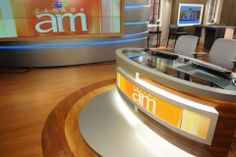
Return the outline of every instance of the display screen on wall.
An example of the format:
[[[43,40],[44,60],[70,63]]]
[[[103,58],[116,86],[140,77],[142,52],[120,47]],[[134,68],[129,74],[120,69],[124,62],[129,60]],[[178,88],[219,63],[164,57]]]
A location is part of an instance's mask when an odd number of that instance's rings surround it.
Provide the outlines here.
[[[178,17],[177,22],[178,26],[187,26],[200,25],[202,21],[202,17],[203,13],[204,5],[198,4],[181,4],[180,2],[179,6]]]
[[[14,39],[30,37],[47,37],[51,36],[53,37],[78,36],[84,37],[89,36],[117,36],[122,35],[123,31],[123,23],[122,17],[124,4],[123,0],[0,0],[0,39],[7,39],[12,38]]]

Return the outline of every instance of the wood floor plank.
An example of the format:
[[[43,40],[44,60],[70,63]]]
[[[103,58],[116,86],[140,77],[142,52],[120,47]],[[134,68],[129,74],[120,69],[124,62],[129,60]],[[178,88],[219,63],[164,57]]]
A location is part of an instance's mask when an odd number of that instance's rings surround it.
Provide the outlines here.
[[[113,82],[112,85],[105,86],[94,90],[85,95],[76,102],[71,109],[66,119],[65,128],[65,133],[66,139],[68,143],[69,147],[73,153],[75,157],[80,157],[84,156],[89,157],[99,157],[99,154],[98,154],[92,150],[93,149],[89,147],[84,140],[81,134],[78,123],[78,119],[81,111],[85,104],[94,97],[110,89],[115,88],[115,84]]]
[[[97,153],[95,152],[87,146],[82,137],[79,133],[79,128],[74,126],[71,122],[76,122],[80,110],[74,114],[70,114],[71,111],[78,101],[80,101],[78,108],[81,109],[88,100],[99,93],[103,92],[105,90],[100,90],[101,87],[109,85],[114,83],[116,79],[107,80],[95,83],[80,89],[72,93],[63,99],[53,110],[50,114],[45,124],[43,131],[42,137],[44,157],[56,157],[60,156],[64,157],[98,157]],[[68,116],[71,117],[70,115],[73,117],[69,119],[69,124],[70,125],[66,125],[66,120]],[[66,130],[70,130],[66,138]],[[77,145],[72,144],[72,140]],[[72,130],[67,128],[74,128]]]
[[[53,109],[66,97],[79,89],[100,81],[111,79],[115,77],[115,63],[110,63],[106,64],[96,64],[75,66],[56,68],[46,68],[30,69],[30,71],[21,73],[0,73],[0,147],[0,157],[43,157],[42,145],[42,141],[41,137],[43,128],[48,116]],[[231,156],[236,156],[235,146]],[[61,153],[59,157],[64,157],[65,154]]]
[[[109,63],[105,64],[96,64],[86,65],[55,68],[43,68],[33,69],[26,73],[0,73],[0,142],[0,157],[42,157],[43,155],[41,143],[41,136],[44,124],[49,114],[58,103],[64,98],[73,92],[90,84],[104,80],[110,79],[115,77],[115,63]]]

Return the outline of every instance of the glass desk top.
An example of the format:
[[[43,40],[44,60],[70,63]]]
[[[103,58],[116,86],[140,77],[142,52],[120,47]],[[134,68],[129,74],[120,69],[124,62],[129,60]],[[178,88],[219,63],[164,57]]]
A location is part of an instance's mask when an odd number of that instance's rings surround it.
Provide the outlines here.
[[[198,60],[171,53],[159,51],[155,51],[148,49],[127,49],[122,52],[126,56],[130,59],[139,64],[170,76],[187,81],[215,88],[219,88],[223,89],[236,91],[236,77],[232,75],[233,73],[226,69]]]

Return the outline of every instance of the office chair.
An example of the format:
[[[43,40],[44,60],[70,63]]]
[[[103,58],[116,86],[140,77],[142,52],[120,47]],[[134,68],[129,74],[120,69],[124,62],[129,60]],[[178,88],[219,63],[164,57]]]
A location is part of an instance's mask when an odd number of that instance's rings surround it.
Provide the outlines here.
[[[178,27],[177,25],[170,25],[169,28],[169,33],[166,47],[167,49],[169,42],[169,40],[174,37],[175,41],[174,46],[176,44],[176,40],[177,40],[179,36],[183,35],[187,35],[187,32],[184,32],[182,27]]]
[[[235,68],[236,58],[235,60],[236,54],[236,40],[232,39],[226,39],[220,38],[216,40],[211,48],[208,56],[209,60],[210,63],[215,64],[227,69],[234,71],[236,67]]]
[[[197,48],[198,40],[199,38],[197,36],[187,35],[183,35],[179,37],[176,42],[175,47],[173,50],[173,52],[181,55],[189,57],[193,57],[193,54],[195,54],[196,46]],[[176,77],[180,77],[180,72],[178,71],[176,75]],[[188,76],[186,75],[184,75],[184,79],[190,79],[186,77]]]
[[[194,54],[198,43],[198,39],[200,39],[196,36],[188,35],[183,35],[181,36],[177,39],[177,41],[175,47],[173,51],[178,54],[190,57],[193,57],[193,52]]]
[[[230,39],[218,38],[214,43],[212,47],[209,52],[210,53],[201,52],[197,53],[193,53],[195,59],[196,58],[199,56],[201,56],[208,55],[208,59],[210,63],[220,66],[229,70],[234,71],[236,70],[236,40],[234,39]]]

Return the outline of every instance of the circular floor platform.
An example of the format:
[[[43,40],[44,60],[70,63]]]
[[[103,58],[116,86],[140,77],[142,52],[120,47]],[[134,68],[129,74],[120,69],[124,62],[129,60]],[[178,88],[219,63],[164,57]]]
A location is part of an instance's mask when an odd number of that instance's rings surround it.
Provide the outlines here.
[[[127,104],[120,96],[116,89],[114,88],[95,97],[85,104],[84,108],[82,110],[78,119],[81,133],[83,137],[90,147],[94,149],[99,155],[106,157],[129,157],[133,156],[138,157],[145,157],[143,156],[152,157],[171,157],[175,156],[188,157],[192,156],[165,140],[146,126],[145,124],[136,117],[132,110],[132,104]]]
[[[50,114],[45,124],[42,135],[42,148],[43,146],[44,157],[98,157],[102,156],[107,157],[129,157],[133,156],[138,157],[161,157],[192,156],[167,141],[161,137],[155,132],[145,125],[143,121],[138,119],[132,105],[124,101],[117,92],[115,86],[115,79],[111,79],[93,84],[80,89],[71,94],[62,100]]]

